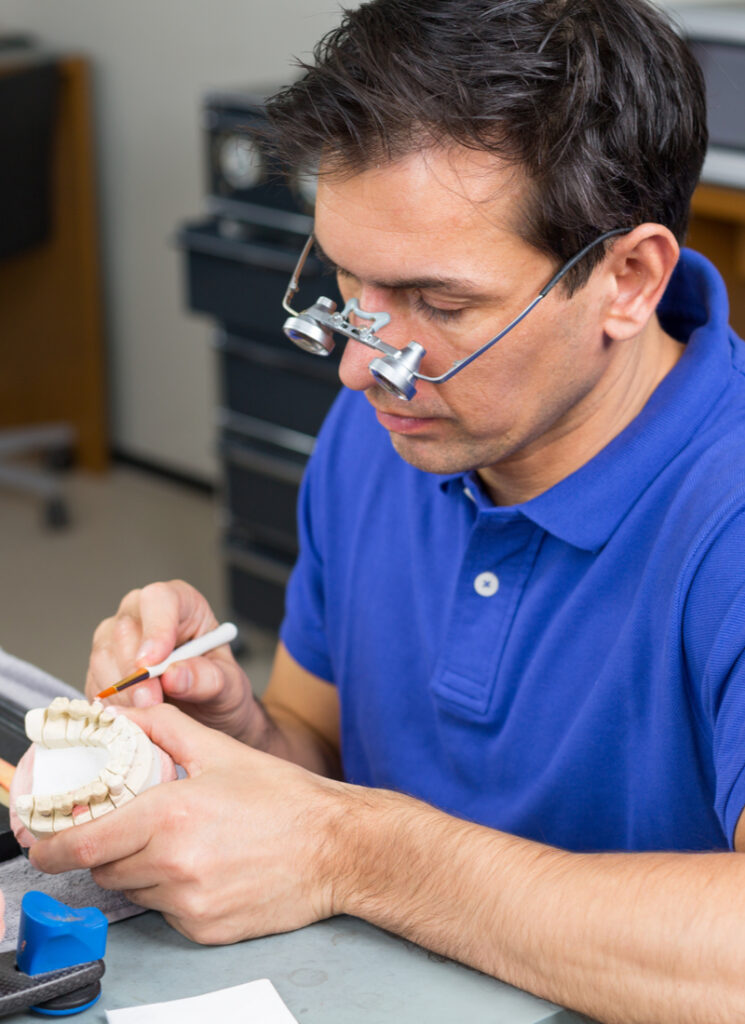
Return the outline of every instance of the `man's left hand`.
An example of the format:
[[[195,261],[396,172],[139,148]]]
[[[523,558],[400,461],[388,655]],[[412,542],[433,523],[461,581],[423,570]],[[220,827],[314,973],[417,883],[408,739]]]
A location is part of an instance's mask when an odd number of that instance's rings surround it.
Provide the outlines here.
[[[346,786],[259,751],[204,726],[169,705],[126,712],[152,739],[186,769],[188,778],[154,787],[113,813],[35,844],[30,855],[33,866],[52,874],[76,868],[90,868],[95,881],[104,888],[123,890],[134,903],[161,911],[168,922],[187,937],[201,943],[218,944],[295,929],[333,914],[333,837],[348,802]]]

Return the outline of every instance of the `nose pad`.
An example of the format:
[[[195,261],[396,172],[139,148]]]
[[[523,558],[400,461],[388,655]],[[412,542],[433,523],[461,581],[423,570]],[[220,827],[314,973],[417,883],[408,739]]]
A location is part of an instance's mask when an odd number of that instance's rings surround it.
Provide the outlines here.
[[[375,382],[370,370],[370,365],[380,353],[376,349],[352,338],[348,338],[345,342],[339,368],[339,376],[343,385],[353,390],[365,390],[371,387]],[[380,325],[376,325],[370,316],[363,316],[356,310],[381,309],[380,304],[369,306],[364,304],[366,292],[364,288],[360,295],[354,296],[344,308],[344,314],[351,325],[362,330],[371,328],[379,335],[380,330],[385,327],[390,317],[382,312],[375,315],[382,318]],[[373,304],[377,301],[373,298]]]

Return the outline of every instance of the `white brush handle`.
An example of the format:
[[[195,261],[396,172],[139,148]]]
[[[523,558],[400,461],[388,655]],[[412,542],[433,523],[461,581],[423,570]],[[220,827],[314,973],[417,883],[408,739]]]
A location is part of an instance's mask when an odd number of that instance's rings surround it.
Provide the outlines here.
[[[237,627],[232,623],[224,623],[213,630],[186,643],[177,648],[163,661],[157,665],[148,667],[149,678],[161,676],[171,664],[204,654],[224,644],[231,642],[237,635]]]

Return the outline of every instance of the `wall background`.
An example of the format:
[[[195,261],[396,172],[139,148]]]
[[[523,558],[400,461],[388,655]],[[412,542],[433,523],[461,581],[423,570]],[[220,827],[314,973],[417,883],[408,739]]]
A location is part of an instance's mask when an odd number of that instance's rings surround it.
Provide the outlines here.
[[[339,20],[335,0],[145,0],[0,0],[0,30],[29,29],[49,49],[83,53],[93,59],[103,263],[106,295],[112,443],[119,449],[203,479],[215,479],[213,428],[215,388],[209,324],[183,310],[180,255],[171,241],[180,221],[203,211],[204,179],[199,101],[206,91],[244,85],[280,84],[292,77],[291,57],[308,53],[319,36]]]
[[[176,228],[185,217],[202,213],[203,174],[199,100],[206,91],[245,85],[281,84],[292,76],[291,57],[308,53],[319,36],[339,20],[336,0],[156,0],[0,0],[0,30],[29,29],[50,49],[88,54],[94,65],[97,144],[99,159],[102,248],[106,296],[112,442],[120,450],[205,480],[216,479],[213,424],[215,388],[209,324],[183,311],[180,255],[171,243]]]

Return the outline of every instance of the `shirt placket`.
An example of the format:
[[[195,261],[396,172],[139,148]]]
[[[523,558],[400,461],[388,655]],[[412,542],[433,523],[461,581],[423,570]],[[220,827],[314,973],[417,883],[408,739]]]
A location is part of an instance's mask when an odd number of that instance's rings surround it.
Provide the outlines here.
[[[457,716],[472,720],[488,719],[493,704],[500,665],[522,594],[533,566],[543,531],[518,513],[506,514],[500,508],[479,512],[471,532],[461,565],[455,590],[451,613],[440,657],[430,684],[430,689],[436,700]]]

